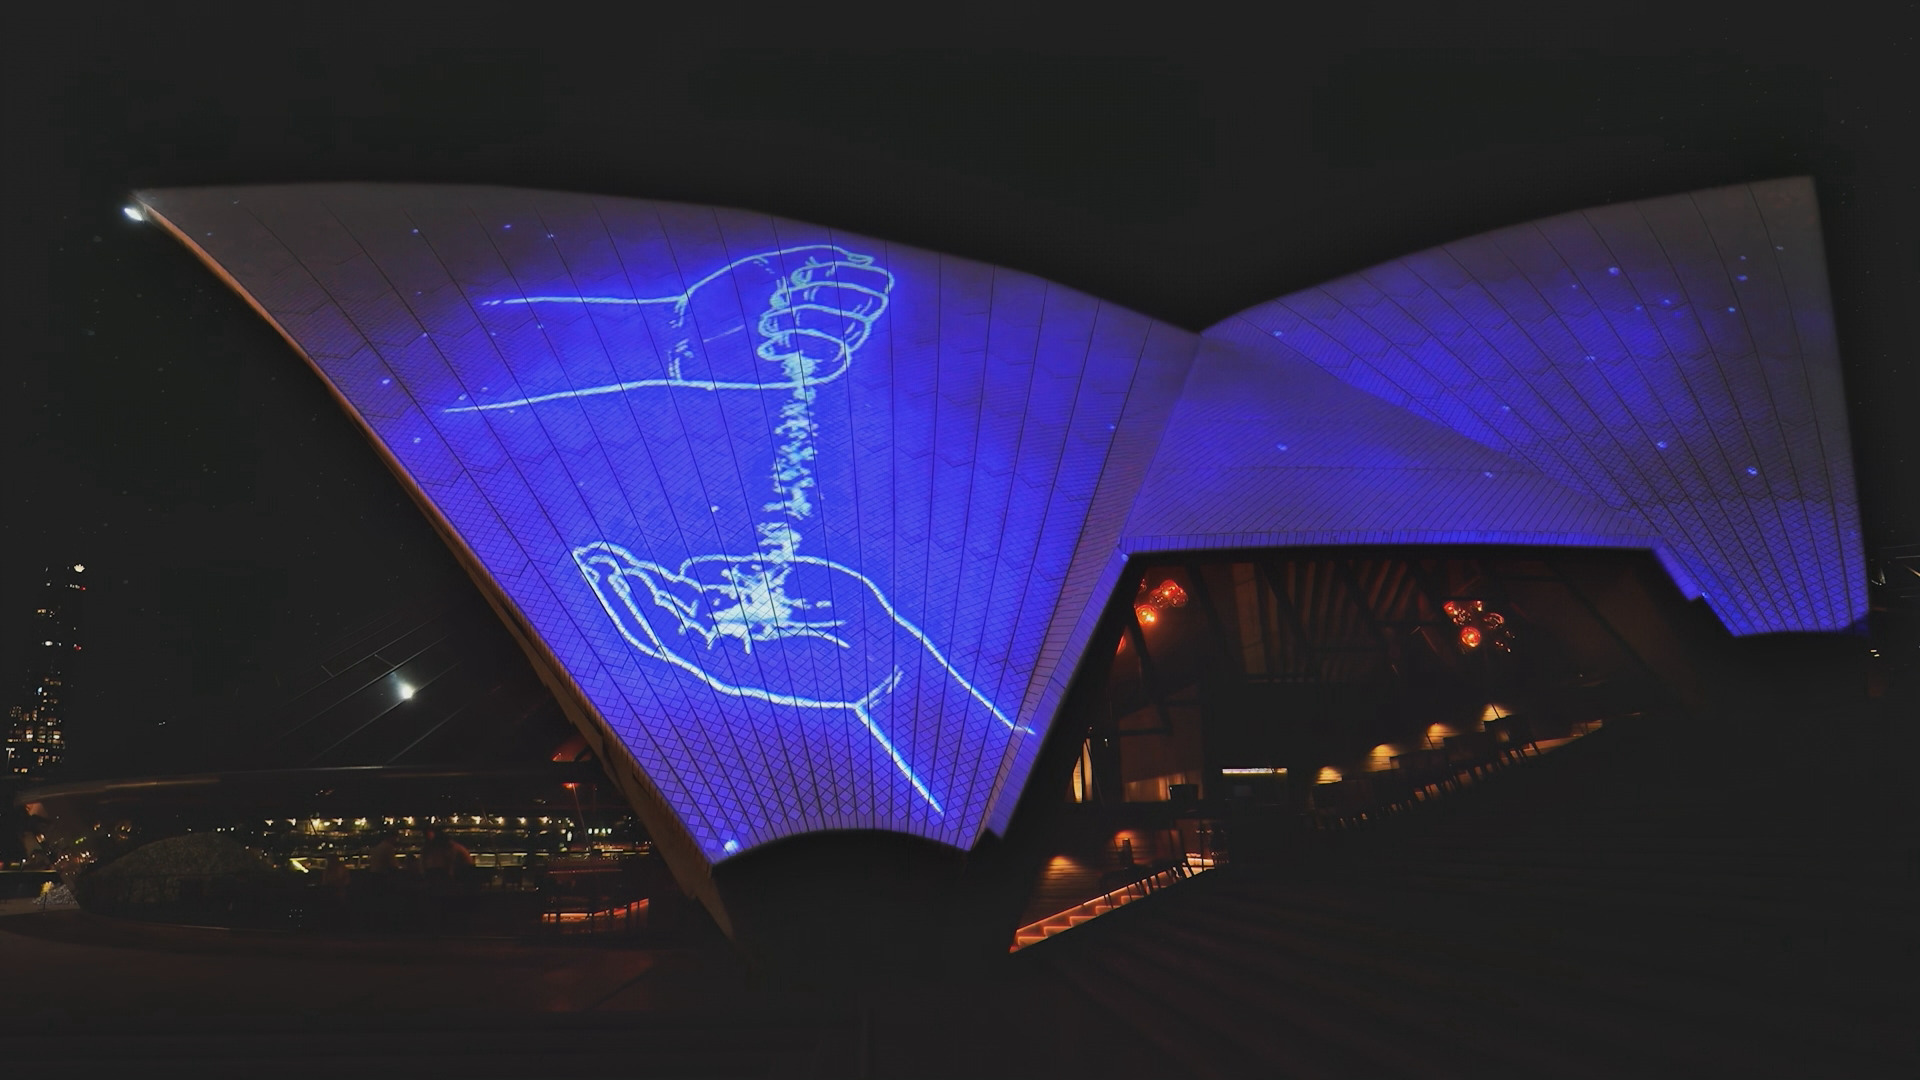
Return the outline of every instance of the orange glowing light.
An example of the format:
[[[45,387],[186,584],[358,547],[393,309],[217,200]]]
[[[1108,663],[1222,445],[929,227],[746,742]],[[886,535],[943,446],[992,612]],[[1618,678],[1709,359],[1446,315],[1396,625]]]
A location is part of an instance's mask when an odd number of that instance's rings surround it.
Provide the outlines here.
[[[1142,626],[1153,625],[1158,620],[1158,610],[1151,605],[1143,604],[1135,607],[1135,615]]]
[[[542,921],[546,923],[568,924],[642,915],[649,909],[649,899],[641,899],[624,906],[597,911],[542,912]]]
[[[1462,627],[1459,637],[1461,644],[1469,649],[1477,647],[1482,643],[1482,634],[1478,628],[1471,626]]]
[[[1188,598],[1186,592],[1175,582],[1171,580],[1166,580],[1150,594],[1149,601],[1157,606],[1172,607],[1180,607],[1185,605]]]

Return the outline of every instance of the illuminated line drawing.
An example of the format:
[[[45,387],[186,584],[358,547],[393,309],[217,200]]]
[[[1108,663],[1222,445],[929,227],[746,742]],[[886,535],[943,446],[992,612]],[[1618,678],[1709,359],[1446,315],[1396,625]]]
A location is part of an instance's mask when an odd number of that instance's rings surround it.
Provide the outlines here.
[[[752,653],[753,642],[813,636],[847,649],[852,646],[829,631],[843,624],[835,620],[797,620],[794,611],[827,609],[830,602],[787,597],[783,585],[797,566],[808,565],[855,579],[899,627],[907,631],[939,665],[1010,730],[1030,734],[1032,729],[1014,725],[982,692],[956,670],[919,628],[899,614],[876,584],[858,571],[831,560],[795,554],[784,557],[705,555],[687,559],[676,571],[637,557],[621,546],[601,541],[574,549],[576,563],[623,637],[640,652],[686,671],[722,694],[799,708],[850,711],[887,753],[898,771],[937,813],[945,809],[874,720],[872,707],[898,686],[905,676],[897,665],[856,699],[828,699],[733,684],[708,672],[696,659],[680,654],[649,618],[632,582],[640,582],[652,607],[672,614],[675,634],[701,642],[708,651],[724,637],[737,640],[743,653]],[[705,580],[698,572],[718,569]]]
[[[673,329],[685,329],[689,308],[700,289],[749,266],[773,275],[775,261],[784,256],[805,254],[806,263],[778,283],[756,328],[764,341],[754,350],[761,359],[781,365],[786,382],[687,378],[682,371],[693,353],[690,335],[675,340],[665,376],[555,392],[506,401],[450,408],[446,412],[472,412],[510,409],[554,400],[610,394],[655,387],[721,390],[797,389],[829,383],[845,374],[853,353],[865,343],[877,318],[884,310],[895,279],[889,271],[873,264],[872,257],[834,245],[802,245],[742,257],[701,278],[681,294],[648,298],[597,296],[537,296],[480,301],[480,307],[497,307],[555,303],[644,307],[671,306]],[[788,362],[804,353],[797,338],[825,342],[835,353],[823,363],[817,358],[802,372]],[[854,320],[844,335],[836,336],[806,321],[821,315]],[[852,304],[833,306],[817,303],[826,288],[851,300]],[[851,270],[875,282],[878,287],[844,276]]]
[[[790,395],[779,410],[769,479],[773,498],[759,509],[776,519],[755,523],[760,551],[749,554],[696,554],[673,568],[640,558],[619,544],[600,539],[572,549],[574,563],[623,638],[638,651],[691,675],[721,694],[802,709],[846,711],[856,718],[914,790],[938,814],[946,809],[873,715],[878,706],[907,676],[891,661],[874,668],[838,696],[750,686],[708,669],[722,643],[749,657],[770,642],[815,640],[856,655],[865,651],[848,640],[863,608],[875,608],[919,645],[930,659],[1010,732],[1032,735],[1032,728],[1017,724],[955,667],[921,629],[899,613],[877,584],[851,565],[798,552],[803,536],[798,526],[814,514],[816,427],[812,410],[818,387],[842,377],[885,309],[896,279],[870,257],[833,245],[805,245],[750,255],[724,265],[679,295],[638,299],[598,296],[537,296],[481,302],[487,307],[560,303],[668,307],[671,343],[664,376],[445,409],[454,414],[510,409],[558,400],[664,387],[712,391],[786,391]],[[708,357],[694,343],[693,309],[701,289],[730,278],[745,298],[741,272],[763,274],[774,283],[753,328],[760,340],[752,355],[780,369],[776,380],[724,378],[710,366],[703,377],[688,373]],[[802,266],[780,277],[782,257],[803,257]],[[700,340],[701,346],[730,336],[745,327],[734,327]],[[783,664],[758,667],[777,676]]]

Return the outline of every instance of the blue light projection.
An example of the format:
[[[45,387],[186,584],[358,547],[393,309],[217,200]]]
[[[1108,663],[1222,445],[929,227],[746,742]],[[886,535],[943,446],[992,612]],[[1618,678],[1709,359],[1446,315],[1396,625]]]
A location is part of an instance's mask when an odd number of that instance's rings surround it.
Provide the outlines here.
[[[1132,552],[1354,544],[1542,544],[1659,549],[1663,541],[1647,525],[1549,479],[1530,466],[1475,443],[1450,429],[1364,393],[1245,326],[1226,326],[1204,340],[1121,537]]]
[[[1638,520],[1683,591],[1703,596],[1733,634],[1847,630],[1866,616],[1864,565],[1815,195],[1810,180],[1795,178],[1727,187],[1565,214],[1443,245],[1257,306],[1205,332],[1218,341],[1243,333],[1258,351],[1307,360],[1348,384],[1520,462],[1544,477]]]
[[[680,293],[664,297],[556,296],[511,297],[479,301],[482,307],[545,304],[589,304],[664,308],[668,313],[669,357],[664,375],[586,388],[562,390],[493,404],[450,407],[449,412],[506,409],[548,401],[656,387],[683,387],[710,391],[792,389],[802,411],[812,400],[805,390],[839,379],[885,309],[895,278],[869,257],[833,245],[807,245],[746,256],[711,272]],[[726,286],[740,284],[733,279],[752,270],[771,276],[786,259],[805,259],[798,269],[773,283],[755,327],[754,356],[775,366],[781,377],[773,380],[752,369],[735,372],[733,379],[722,379],[715,368],[704,378],[687,376],[687,367],[700,365],[707,343],[742,330],[735,325],[694,345],[688,326],[698,326],[695,298],[719,297],[721,321],[725,321]]]
[[[1017,799],[1111,559],[1126,504],[1192,352],[1193,336],[1032,277],[761,215],[671,204],[492,189],[334,185],[144,193],[153,220],[176,230],[300,346],[608,731],[709,862],[785,836],[831,828],[886,828],[969,848]]]
[[[945,813],[941,801],[888,737],[874,714],[905,678],[895,652],[852,643],[870,638],[869,621],[889,623],[921,645],[930,661],[1008,731],[1029,735],[951,664],[922,631],[894,608],[878,585],[851,565],[799,553],[803,525],[814,513],[817,389],[843,376],[885,310],[896,279],[869,256],[826,244],[757,253],[714,270],[677,295],[649,298],[535,296],[482,300],[480,305],[609,304],[659,307],[665,314],[666,366],[663,375],[445,409],[450,413],[507,410],[566,399],[671,387],[710,391],[785,392],[770,457],[769,499],[759,510],[778,518],[755,523],[760,549],[752,554],[707,553],[688,557],[672,568],[638,557],[620,544],[601,539],[575,548],[572,555],[614,624],[634,649],[694,676],[719,693],[792,708],[849,712],[886,753],[899,773],[936,813]],[[750,337],[730,322],[733,301],[766,294]],[[700,318],[702,298],[718,295],[717,309]],[[761,376],[752,366],[755,359],[778,375]],[[777,271],[796,259],[800,265],[782,277]]]
[[[793,834],[836,828],[897,829],[964,848],[1008,824],[1054,714],[1131,556],[1188,549],[1347,543],[1519,543],[1651,549],[1687,594],[1704,596],[1734,632],[1844,629],[1864,614],[1864,585],[1838,368],[1810,185],[1784,180],[1566,215],[1412,256],[1250,309],[1197,336],[1027,275],[743,211],[508,189],[329,185],[143,192],[140,211],[197,251],[310,359],[577,700],[632,756],[609,765],[644,779],[708,863]]]

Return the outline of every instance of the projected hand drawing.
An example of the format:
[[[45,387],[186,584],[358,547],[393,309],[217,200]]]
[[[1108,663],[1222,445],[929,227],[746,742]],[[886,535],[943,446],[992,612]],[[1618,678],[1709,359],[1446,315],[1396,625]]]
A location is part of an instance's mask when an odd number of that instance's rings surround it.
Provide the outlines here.
[[[483,301],[483,305],[608,305],[652,308],[664,316],[661,371],[642,378],[449,408],[447,412],[511,411],[561,400],[671,389],[782,395],[770,432],[767,497],[753,525],[758,551],[696,553],[672,566],[640,557],[617,541],[600,537],[572,549],[580,573],[623,638],[641,654],[676,667],[721,694],[800,710],[845,712],[861,725],[921,801],[944,815],[942,800],[889,731],[887,705],[910,677],[946,678],[969,698],[969,712],[1014,734],[1029,734],[961,673],[922,630],[899,612],[877,584],[853,565],[800,551],[819,497],[815,409],[819,388],[844,376],[888,306],[895,276],[868,256],[830,244],[771,250],[735,260],[699,279],[682,294],[649,298],[549,295]],[[922,655],[911,673],[901,662],[903,651]]]
[[[1199,336],[1030,274],[745,210],[591,195],[452,185],[300,184],[142,192],[141,217],[175,233],[291,340],[383,452],[539,662],[629,791],[664,809],[647,826],[707,863],[816,830],[887,829],[964,849],[1009,826],[1033,771],[1045,733],[1102,631],[1102,608],[1134,555],[1310,544],[1533,544],[1648,548],[1737,635],[1853,627],[1867,606],[1844,407],[1813,185],[1797,178],[1583,211],[1418,253],[1248,309]]]

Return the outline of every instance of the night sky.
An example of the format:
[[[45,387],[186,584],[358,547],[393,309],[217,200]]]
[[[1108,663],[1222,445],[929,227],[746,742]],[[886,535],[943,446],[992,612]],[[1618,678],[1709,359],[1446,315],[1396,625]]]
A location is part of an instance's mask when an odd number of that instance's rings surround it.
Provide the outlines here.
[[[1900,19],[1873,26],[1785,26],[1769,41],[1660,18],[1581,28],[1596,52],[1455,48],[1471,27],[1379,40],[1377,24],[1214,28],[1223,45],[1061,49],[722,48],[719,28],[572,27],[595,51],[433,51],[373,45],[374,33],[301,50],[261,47],[262,28],[113,28],[68,21],[16,46],[8,76],[11,239],[7,251],[6,323],[16,336],[0,358],[7,452],[0,564],[0,673],[20,667],[20,633],[43,562],[85,562],[91,575],[87,679],[70,728],[75,774],[191,768],[210,734],[281,697],[280,683],[324,645],[411,592],[431,594],[463,579],[450,554],[306,364],[181,246],[120,213],[134,187],[337,180],[491,183],[744,206],[1028,271],[1197,331],[1238,309],[1435,243],[1590,205],[1784,175],[1813,174],[1821,196],[1868,548],[1920,541],[1920,376],[1908,329],[1920,272],[1920,170],[1916,169],[1915,4]],[[499,43],[539,37],[520,19],[466,29]]]

